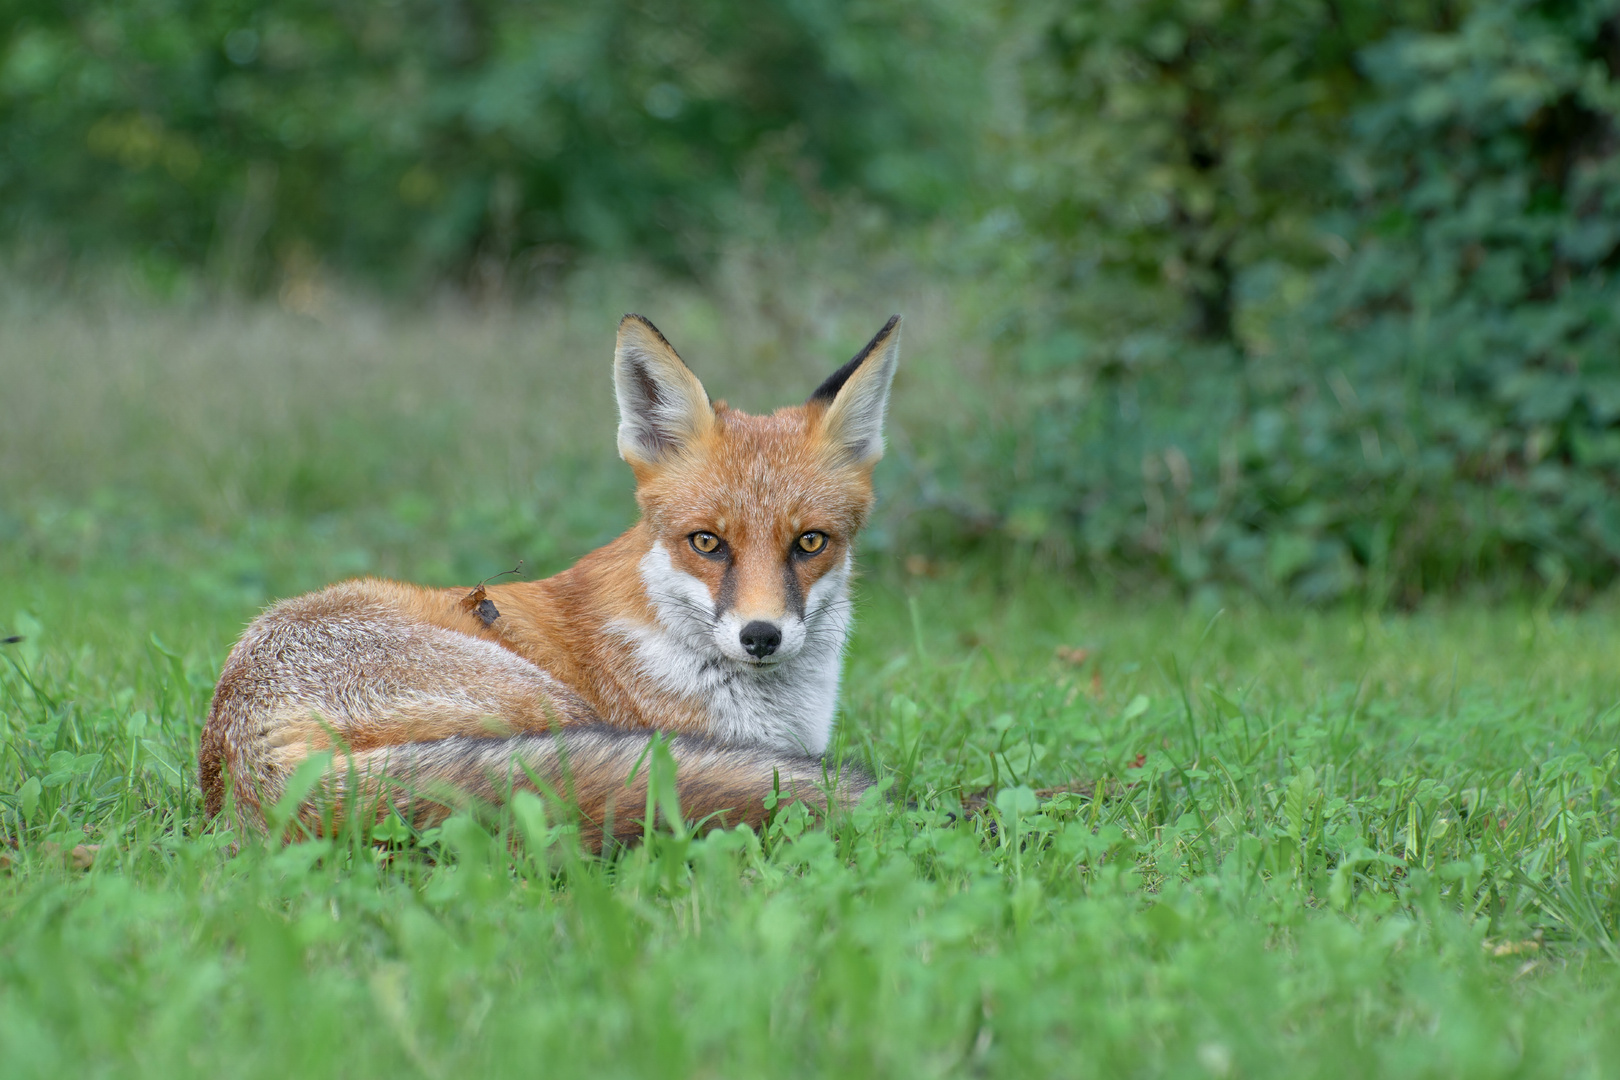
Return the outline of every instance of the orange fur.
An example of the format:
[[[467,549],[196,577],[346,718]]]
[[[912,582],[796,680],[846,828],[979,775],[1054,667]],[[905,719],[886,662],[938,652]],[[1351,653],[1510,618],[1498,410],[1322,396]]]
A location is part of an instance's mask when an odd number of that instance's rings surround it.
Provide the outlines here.
[[[368,578],[276,604],[249,627],[226,661],[201,740],[198,765],[210,815],[222,807],[228,777],[246,825],[258,828],[298,762],[318,750],[339,750],[326,794],[348,792],[345,777],[412,820],[426,820],[453,799],[398,793],[399,777],[411,776],[490,800],[528,776],[561,776],[571,732],[591,775],[569,776],[588,835],[599,841],[629,769],[654,731],[671,736],[683,804],[690,816],[759,823],[772,783],[784,782],[784,795],[827,805],[814,784],[831,717],[848,606],[849,554],[872,505],[871,469],[881,451],[880,426],[898,343],[897,319],[805,404],[758,417],[715,405],[652,324],[628,315],[621,325],[615,371],[621,410],[620,449],[635,474],[641,519],[619,538],[548,580],[489,585],[470,603],[468,589],[437,589]],[[870,781],[853,771],[834,783],[833,801],[852,800]],[[736,630],[768,624],[778,632],[769,653]],[[691,539],[712,534],[723,546],[706,556]],[[826,537],[814,553],[795,547],[808,532]],[[318,800],[303,808],[306,821],[322,821]],[[639,812],[631,789],[626,814]]]

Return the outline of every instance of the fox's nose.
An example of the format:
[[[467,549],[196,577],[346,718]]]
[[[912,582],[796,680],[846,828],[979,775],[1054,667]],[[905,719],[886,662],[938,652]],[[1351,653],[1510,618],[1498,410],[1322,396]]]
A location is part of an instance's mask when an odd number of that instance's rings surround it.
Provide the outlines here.
[[[782,640],[782,635],[779,627],[772,623],[761,620],[754,620],[745,625],[740,632],[740,642],[747,653],[758,659],[768,657],[776,651]]]

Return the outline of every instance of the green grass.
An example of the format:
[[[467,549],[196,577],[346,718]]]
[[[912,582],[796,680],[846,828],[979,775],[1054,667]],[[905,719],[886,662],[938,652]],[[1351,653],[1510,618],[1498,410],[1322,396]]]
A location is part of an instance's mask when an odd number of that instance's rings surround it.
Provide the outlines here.
[[[235,634],[266,600],[364,569],[447,583],[480,577],[523,557],[550,571],[629,519],[604,393],[560,410],[529,388],[537,430],[490,448],[463,419],[521,366],[509,356],[525,324],[436,317],[377,328],[376,356],[419,358],[372,380],[354,374],[362,331],[248,311],[242,337],[217,313],[124,314],[117,335],[45,310],[0,330],[50,366],[0,347],[0,380],[27,393],[4,407],[37,437],[0,439],[0,633],[25,635],[0,653],[0,1070],[6,1075],[525,1075],[1602,1076],[1620,1059],[1620,869],[1615,774],[1620,765],[1620,629],[1609,606],[1574,612],[1455,605],[1401,617],[1204,605],[1084,592],[1017,554],[1000,563],[912,564],[878,540],[869,559],[839,738],[883,775],[889,790],[825,830],[783,813],[767,835],[664,836],[608,861],[578,855],[564,831],[456,818],[414,850],[386,857],[345,837],[271,849],[204,827],[190,765],[214,675]],[[463,391],[430,361],[440,350],[477,358]],[[68,394],[129,363],[122,393]],[[537,460],[574,446],[549,417],[587,449],[548,471]]]

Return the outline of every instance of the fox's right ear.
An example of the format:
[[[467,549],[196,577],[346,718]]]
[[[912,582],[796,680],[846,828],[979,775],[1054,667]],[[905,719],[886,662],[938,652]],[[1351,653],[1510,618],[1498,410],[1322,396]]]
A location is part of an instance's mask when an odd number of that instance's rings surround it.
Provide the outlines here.
[[[648,320],[636,314],[626,314],[619,325],[614,366],[615,389],[619,413],[618,446],[621,457],[633,466],[652,465],[679,454],[691,443],[707,434],[716,420],[704,388],[660,332]]]
[[[884,453],[883,428],[890,387],[896,371],[900,339],[900,317],[895,314],[859,353],[818,387],[807,403],[814,409],[821,409],[821,431],[830,448],[840,462],[862,468],[872,468]]]

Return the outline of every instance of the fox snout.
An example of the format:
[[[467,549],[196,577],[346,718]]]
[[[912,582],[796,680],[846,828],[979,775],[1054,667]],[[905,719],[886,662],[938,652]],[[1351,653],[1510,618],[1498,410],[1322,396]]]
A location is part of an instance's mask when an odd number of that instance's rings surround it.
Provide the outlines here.
[[[803,611],[788,610],[778,615],[752,607],[720,613],[712,625],[712,640],[721,653],[747,666],[769,667],[791,659],[798,655],[811,631]]]
[[[782,642],[782,632],[780,627],[774,623],[761,620],[754,620],[747,623],[739,632],[739,640],[745,652],[757,660],[762,660],[774,654]]]

